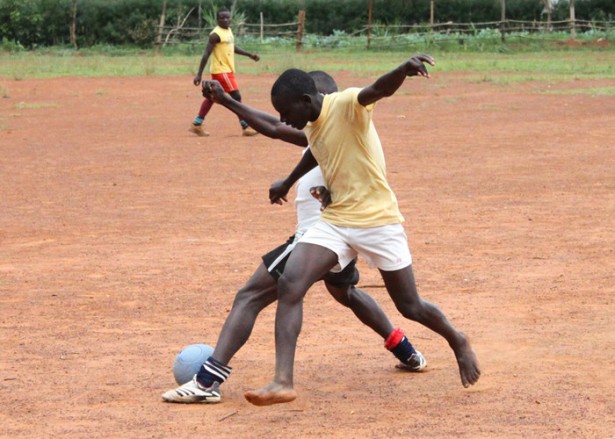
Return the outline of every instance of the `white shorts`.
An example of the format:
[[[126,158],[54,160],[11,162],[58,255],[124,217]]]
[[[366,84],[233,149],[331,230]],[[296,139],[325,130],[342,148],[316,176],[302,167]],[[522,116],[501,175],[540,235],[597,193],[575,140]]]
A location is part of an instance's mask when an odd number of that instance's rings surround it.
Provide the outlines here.
[[[338,271],[344,268],[358,255],[363,256],[370,264],[384,271],[395,271],[406,267],[412,264],[412,259],[404,229],[401,224],[395,224],[369,228],[353,228],[336,226],[319,220],[301,237],[300,242],[315,244],[329,249],[337,254],[339,266],[331,271]]]

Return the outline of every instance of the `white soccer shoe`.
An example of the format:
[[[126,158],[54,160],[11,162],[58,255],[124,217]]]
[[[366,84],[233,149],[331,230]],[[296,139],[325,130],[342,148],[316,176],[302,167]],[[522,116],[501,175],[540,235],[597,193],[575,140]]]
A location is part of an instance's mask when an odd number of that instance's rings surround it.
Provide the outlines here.
[[[162,399],[167,402],[182,403],[207,403],[209,404],[221,402],[221,394],[218,383],[214,383],[210,388],[205,388],[196,381],[196,374],[192,380],[173,390],[169,390],[162,395]]]
[[[396,367],[403,370],[413,372],[418,372],[424,369],[427,365],[427,361],[423,354],[417,351],[413,354],[404,362],[400,362]]]

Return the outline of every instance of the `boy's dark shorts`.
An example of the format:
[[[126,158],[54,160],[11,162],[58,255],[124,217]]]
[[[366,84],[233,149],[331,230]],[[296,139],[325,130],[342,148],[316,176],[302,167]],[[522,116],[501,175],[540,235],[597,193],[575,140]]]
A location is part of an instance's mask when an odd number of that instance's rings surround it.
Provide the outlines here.
[[[342,287],[353,286],[358,283],[360,276],[357,268],[356,267],[356,257],[339,273],[328,272],[321,280],[322,280],[336,287]],[[273,250],[262,256],[263,263],[269,270],[270,275],[277,281],[284,271],[285,265],[290,254],[287,255],[272,268],[270,267],[275,261],[294,240],[294,235],[289,238],[285,244],[281,245]]]

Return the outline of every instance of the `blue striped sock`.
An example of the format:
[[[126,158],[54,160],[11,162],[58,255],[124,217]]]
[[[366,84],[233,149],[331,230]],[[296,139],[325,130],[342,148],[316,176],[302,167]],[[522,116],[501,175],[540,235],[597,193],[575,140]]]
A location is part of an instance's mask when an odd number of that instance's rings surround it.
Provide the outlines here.
[[[202,366],[197,374],[197,379],[198,383],[207,388],[211,387],[216,381],[219,385],[227,380],[231,372],[232,368],[225,365],[219,362],[210,356]]]

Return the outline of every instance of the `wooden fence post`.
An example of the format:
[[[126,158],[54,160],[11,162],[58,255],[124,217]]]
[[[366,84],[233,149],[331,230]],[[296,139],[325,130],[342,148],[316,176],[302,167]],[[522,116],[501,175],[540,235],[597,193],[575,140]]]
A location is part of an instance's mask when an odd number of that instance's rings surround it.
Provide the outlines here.
[[[162,43],[162,38],[163,30],[166,20],[166,11],[167,1],[163,0],[162,9],[159,25],[158,32],[156,39],[156,51],[160,51]]]
[[[544,11],[546,11],[547,15],[547,23],[546,28],[547,26],[547,30],[549,33],[552,29],[551,30],[552,24],[551,26],[552,18],[552,5],[551,0],[543,0],[544,6]]]
[[[371,33],[372,27],[373,7],[373,0],[368,0],[368,13],[367,34],[367,47],[369,50],[371,43]]]
[[[72,4],[70,30],[70,41],[72,46],[76,49],[78,48],[76,38],[76,28],[77,6],[77,0],[72,0]]]
[[[571,39],[576,39],[576,25],[575,8],[575,4],[574,0],[570,0],[570,33]]]
[[[262,11],[260,13],[260,39],[261,45],[264,41],[264,17]]]
[[[298,14],[297,40],[296,43],[296,51],[301,51],[302,49],[302,41],[304,32],[305,20],[305,12],[304,10],[300,10]]]
[[[430,0],[430,32],[433,32],[434,21],[435,15],[435,0]]]
[[[505,30],[506,24],[506,0],[501,0],[501,20],[500,25],[501,39],[503,43],[505,40],[505,34],[506,28]]]

